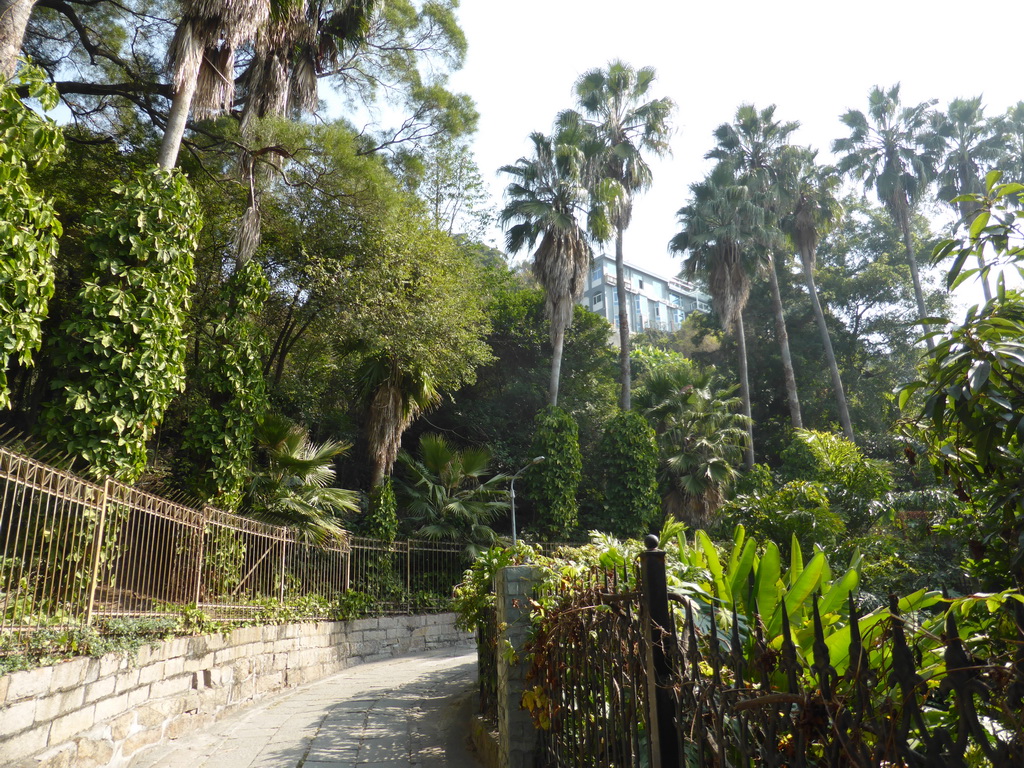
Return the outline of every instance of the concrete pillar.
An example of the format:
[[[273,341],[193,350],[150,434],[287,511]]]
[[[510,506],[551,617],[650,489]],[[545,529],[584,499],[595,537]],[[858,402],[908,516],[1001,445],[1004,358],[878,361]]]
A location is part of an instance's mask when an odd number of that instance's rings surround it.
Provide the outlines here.
[[[503,768],[534,768],[538,752],[539,736],[530,715],[521,705],[522,695],[526,687],[525,677],[528,667],[522,652],[527,636],[530,623],[530,610],[529,601],[540,578],[540,570],[533,566],[513,566],[501,569],[495,579],[498,630],[497,637],[499,754]],[[515,650],[515,658],[510,660],[509,647]]]

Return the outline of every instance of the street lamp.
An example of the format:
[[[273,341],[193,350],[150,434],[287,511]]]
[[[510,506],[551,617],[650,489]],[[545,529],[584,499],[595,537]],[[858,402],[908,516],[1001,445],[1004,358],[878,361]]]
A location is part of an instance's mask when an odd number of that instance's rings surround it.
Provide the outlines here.
[[[512,542],[514,546],[517,540],[516,533],[515,500],[515,495],[514,484],[516,479],[524,472],[532,466],[540,463],[545,460],[545,456],[541,455],[534,458],[514,474],[511,479],[510,486],[511,521],[512,525]]]

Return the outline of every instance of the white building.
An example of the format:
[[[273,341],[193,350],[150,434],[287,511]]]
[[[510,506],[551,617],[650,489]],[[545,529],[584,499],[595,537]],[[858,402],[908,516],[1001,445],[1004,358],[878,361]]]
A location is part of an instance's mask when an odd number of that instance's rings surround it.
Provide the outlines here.
[[[675,278],[664,277],[626,262],[624,266],[625,288],[629,305],[629,328],[632,333],[648,329],[675,331],[687,315],[695,311],[710,312],[710,296],[691,283]],[[588,287],[579,303],[585,307],[607,319],[617,331],[619,314],[614,258],[603,254],[594,257]]]

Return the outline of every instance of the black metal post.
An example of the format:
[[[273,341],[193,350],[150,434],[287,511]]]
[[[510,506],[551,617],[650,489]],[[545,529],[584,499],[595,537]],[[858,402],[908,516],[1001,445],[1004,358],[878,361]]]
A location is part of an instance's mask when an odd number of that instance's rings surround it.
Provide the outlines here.
[[[679,744],[675,730],[674,704],[672,692],[672,663],[666,647],[675,640],[674,626],[668,604],[665,552],[658,549],[658,537],[652,534],[645,538],[647,551],[640,555],[642,599],[650,634],[647,655],[648,688],[651,717],[652,768],[677,768],[680,764]]]

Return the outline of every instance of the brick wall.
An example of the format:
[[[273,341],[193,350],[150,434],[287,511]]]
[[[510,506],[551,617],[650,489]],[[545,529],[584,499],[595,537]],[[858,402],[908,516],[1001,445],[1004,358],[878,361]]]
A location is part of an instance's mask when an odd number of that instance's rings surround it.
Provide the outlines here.
[[[123,766],[139,748],[206,726],[218,718],[279,691],[320,679],[356,664],[434,648],[461,645],[472,646],[472,636],[454,628],[454,613],[429,616],[393,617],[342,622],[312,622],[238,629],[228,634],[181,638],[142,647],[134,658],[113,654],[97,658],[84,658],[0,677],[0,765],[10,768],[91,768],[95,766]]]

